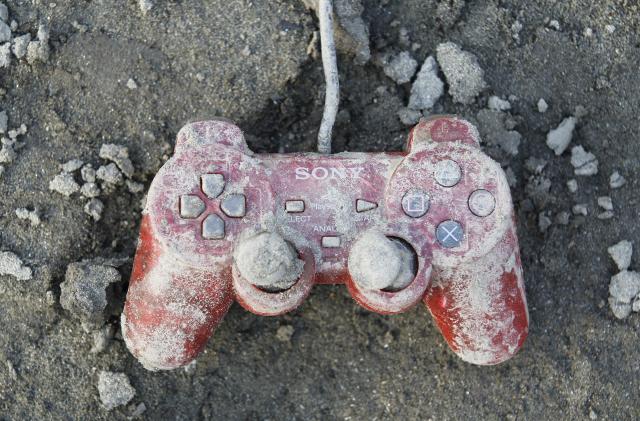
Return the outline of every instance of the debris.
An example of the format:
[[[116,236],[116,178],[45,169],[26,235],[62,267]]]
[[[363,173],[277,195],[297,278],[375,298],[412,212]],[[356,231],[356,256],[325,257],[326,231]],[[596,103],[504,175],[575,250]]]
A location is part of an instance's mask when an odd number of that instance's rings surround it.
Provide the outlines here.
[[[88,183],[94,183],[96,180],[96,171],[92,166],[91,164],[87,164],[82,167],[81,172],[81,176],[84,181]]]
[[[512,123],[507,121],[508,114],[494,110],[483,109],[479,111],[477,116],[482,136],[485,141],[490,144],[499,146],[503,150],[510,155],[514,156],[518,154],[519,147],[522,137],[520,133],[514,130],[507,129]]]
[[[464,104],[470,104],[474,102],[476,96],[487,86],[484,77],[484,71],[480,66],[476,56],[468,52],[462,50],[460,46],[451,42],[439,44],[437,50],[437,59],[449,85],[449,93],[453,98],[454,101]]]
[[[611,175],[609,179],[609,184],[612,189],[616,189],[622,187],[626,182],[625,178],[617,171],[614,171]]]
[[[93,343],[90,353],[94,354],[98,354],[104,352],[109,346],[110,342],[114,335],[114,329],[112,325],[108,324],[97,330],[92,333]]]
[[[107,306],[107,295],[106,288],[111,284],[121,281],[120,273],[112,266],[92,261],[73,262],[68,266],[65,276],[65,281],[61,283],[60,303],[63,308],[70,312],[81,321],[84,328],[88,331],[94,330],[101,327],[105,321],[105,310]]]
[[[99,374],[98,385],[98,390],[102,404],[107,410],[111,410],[119,406],[125,405],[131,401],[135,395],[136,391],[131,385],[126,373],[117,373],[106,371],[101,371]]]
[[[597,218],[603,220],[610,219],[614,217],[614,215],[613,211],[605,211],[603,212],[602,212],[597,215]]]
[[[132,180],[126,180],[126,185],[129,191],[130,192],[134,194],[140,193],[145,190],[144,189],[144,185],[142,183],[136,182]]]
[[[574,174],[582,176],[588,176],[597,174],[598,170],[598,162],[595,156],[591,153],[585,151],[583,147],[579,145],[572,148],[571,152],[572,154],[571,159],[571,163],[574,167]]]
[[[587,216],[588,214],[588,208],[586,204],[577,204],[573,206],[572,211],[574,215],[580,215]]]
[[[29,43],[31,42],[31,36],[28,32],[27,34],[20,36],[14,38],[13,40],[12,51],[15,57],[20,60],[26,56]]]
[[[619,270],[623,271],[628,269],[630,265],[633,251],[633,246],[631,242],[627,240],[623,240],[608,248],[607,250],[609,254],[616,264]]]
[[[369,34],[369,29],[362,17],[364,11],[364,7],[361,0],[334,0],[335,12],[339,26],[336,35],[336,42],[338,46],[355,55],[354,62],[359,65],[364,65],[371,58]]]
[[[36,210],[29,211],[28,209],[24,208],[18,208],[15,212],[17,217],[20,219],[25,220],[29,220],[31,224],[31,226],[38,226],[41,222],[40,218]]]
[[[76,183],[72,174],[63,172],[54,177],[54,178],[49,184],[49,189],[55,191],[68,197],[79,190],[80,186]]]
[[[14,277],[18,280],[30,280],[32,277],[32,272],[31,268],[24,266],[22,262],[18,256],[11,252],[5,251],[0,253],[0,275],[9,275]]]
[[[570,192],[573,193],[577,192],[578,188],[578,185],[577,180],[573,179],[571,179],[567,181],[566,185]]]
[[[554,19],[555,20],[550,20],[548,23],[548,27],[557,31],[560,31],[561,29],[559,21]]]
[[[0,165],[0,177],[1,179],[4,173],[5,169],[5,167],[3,165]]]
[[[412,110],[418,110],[431,109],[442,95],[444,88],[444,84],[438,76],[438,68],[436,60],[433,56],[428,56],[417,75],[416,79],[412,85],[408,108]]]
[[[146,16],[148,12],[152,9],[154,5],[152,1],[150,0],[139,0],[138,2],[140,10],[144,16]]]
[[[534,203],[538,209],[544,209],[548,203],[552,201],[553,197],[549,193],[551,186],[551,180],[545,177],[539,176],[533,176],[528,181],[525,187],[525,193]]]
[[[403,84],[409,82],[414,75],[416,71],[418,64],[416,60],[412,58],[410,52],[404,51],[394,57],[383,66],[384,73],[398,84]]]
[[[276,338],[280,341],[285,342],[290,342],[295,330],[293,326],[289,325],[281,325],[277,330],[276,334]]]
[[[0,133],[6,133],[8,126],[8,117],[6,111],[0,111]]]
[[[137,405],[136,406],[134,410],[130,413],[129,417],[130,419],[134,419],[142,416],[146,410],[146,406],[144,402],[142,402]],[[195,359],[193,362],[195,363]]]
[[[609,24],[605,26],[605,31],[610,34],[614,33],[616,29],[617,28],[613,25]]]
[[[570,220],[570,213],[565,211],[561,211],[563,212],[558,213],[555,218],[555,222],[560,225],[568,225]]]
[[[133,79],[129,78],[126,84],[127,88],[131,90],[134,90],[138,88],[138,86],[136,82]]]
[[[8,142],[4,142],[5,139],[3,137],[3,144],[1,149],[0,150],[0,163],[10,163],[14,161],[17,156],[17,154],[14,150],[12,145],[13,144]]]
[[[12,32],[10,26],[4,21],[6,20],[0,20],[0,43],[4,43],[10,41],[12,36]]]
[[[104,204],[100,200],[96,198],[92,198],[90,201],[85,204],[84,209],[85,213],[91,216],[95,221],[99,221],[101,219],[102,213],[104,209]]]
[[[523,28],[523,24],[519,21],[517,20],[511,25],[511,29],[512,37],[515,41],[519,42],[520,40],[520,33]]]
[[[577,120],[575,117],[566,117],[557,128],[551,130],[547,135],[547,140],[546,142],[547,146],[553,150],[557,156],[561,155],[566,149],[571,141]]]
[[[135,172],[133,165],[129,159],[128,148],[120,145],[110,144],[102,144],[99,154],[101,158],[109,160],[115,163],[125,175],[127,178],[131,178]]]
[[[636,272],[625,270],[623,270],[611,278],[611,282],[609,286],[609,292],[611,297],[615,298],[616,301],[621,303],[630,304],[633,299],[637,296],[640,291],[640,274]]]
[[[629,316],[632,310],[632,305],[628,303],[623,303],[619,301],[614,297],[610,296],[608,300],[611,310],[615,317],[619,319],[624,319]]]
[[[87,182],[81,187],[80,191],[82,195],[88,198],[94,198],[99,196],[101,192],[101,191],[99,187],[96,183],[92,182]]]
[[[116,185],[121,184],[123,179],[122,173],[118,169],[118,167],[113,163],[107,164],[109,165],[99,167],[96,173],[97,178],[104,181],[109,184]]]
[[[511,109],[511,104],[508,100],[504,100],[499,97],[494,95],[489,98],[488,103],[488,108],[493,110],[502,111],[506,111]]]
[[[26,57],[28,64],[33,64],[38,61],[45,62],[49,59],[49,47],[48,43],[49,39],[49,34],[48,29],[45,25],[41,24],[39,27],[36,41],[30,41],[27,47],[27,52]]]
[[[598,197],[597,201],[599,206],[606,211],[613,211],[613,205],[611,197],[607,196],[600,196],[602,197]]]
[[[548,109],[548,105],[546,101],[542,98],[541,97],[537,103],[537,106],[538,112],[543,113],[545,113]]]
[[[7,21],[9,16],[8,9],[6,5],[2,3],[0,3],[0,20],[4,22],[6,22]]]
[[[11,58],[10,43],[8,42],[1,45],[0,46],[0,68],[8,68],[11,63]]]
[[[507,181],[508,185],[512,188],[514,188],[517,184],[517,178],[511,167],[508,167],[505,172],[505,174]]]
[[[423,114],[419,111],[414,110],[407,108],[401,108],[397,113],[402,123],[408,126],[412,126],[418,123]]]
[[[73,159],[69,161],[62,165],[62,170],[67,173],[70,173],[75,171],[82,167],[83,163],[84,162],[79,159]]]

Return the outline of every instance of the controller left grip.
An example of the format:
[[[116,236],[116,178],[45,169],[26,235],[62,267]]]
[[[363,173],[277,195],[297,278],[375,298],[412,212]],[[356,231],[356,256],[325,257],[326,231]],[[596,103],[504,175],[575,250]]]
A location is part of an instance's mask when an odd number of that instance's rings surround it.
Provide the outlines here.
[[[199,268],[188,267],[164,250],[162,246],[153,236],[148,217],[144,216],[142,223],[139,246],[136,255],[126,302],[121,321],[122,333],[128,348],[148,370],[169,370],[188,364],[202,351],[211,335],[230,307],[233,300],[230,268],[219,273]]]

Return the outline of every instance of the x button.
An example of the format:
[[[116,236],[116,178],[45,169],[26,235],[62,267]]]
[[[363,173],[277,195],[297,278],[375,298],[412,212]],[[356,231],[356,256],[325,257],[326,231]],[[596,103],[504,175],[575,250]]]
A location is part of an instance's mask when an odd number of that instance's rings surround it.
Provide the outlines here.
[[[438,241],[443,247],[448,248],[453,248],[459,246],[462,242],[464,235],[463,229],[460,223],[452,220],[448,220],[439,224],[436,230],[436,236]]]

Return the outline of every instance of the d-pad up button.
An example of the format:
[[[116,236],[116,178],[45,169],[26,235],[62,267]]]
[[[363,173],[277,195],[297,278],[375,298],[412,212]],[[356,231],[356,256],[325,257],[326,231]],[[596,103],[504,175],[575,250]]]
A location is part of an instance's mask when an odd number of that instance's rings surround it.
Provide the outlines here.
[[[244,217],[246,213],[246,197],[242,194],[231,194],[224,198],[221,204],[221,209],[227,216],[232,217]]]
[[[223,220],[218,215],[214,214],[209,214],[204,220],[202,226],[202,234],[203,238],[208,239],[223,239],[225,235],[225,224]]]
[[[181,195],[179,202],[179,210],[181,218],[189,219],[193,219],[199,217],[203,213],[205,209],[205,205],[203,201],[198,196],[194,195]]]
[[[217,198],[221,194],[224,189],[225,185],[225,180],[223,174],[205,174],[201,176],[201,189],[208,197],[212,199]]]

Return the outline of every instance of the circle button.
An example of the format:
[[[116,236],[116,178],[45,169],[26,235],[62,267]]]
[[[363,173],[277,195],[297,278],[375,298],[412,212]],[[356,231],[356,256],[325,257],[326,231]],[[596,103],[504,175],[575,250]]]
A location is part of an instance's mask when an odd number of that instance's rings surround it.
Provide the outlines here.
[[[468,204],[469,208],[474,215],[481,217],[485,217],[489,215],[494,211],[495,207],[495,198],[488,190],[480,189],[473,192],[469,197]]]
[[[437,183],[444,187],[453,187],[460,181],[461,177],[461,170],[459,166],[455,161],[447,159],[448,160],[443,160],[437,163],[435,167],[434,175]]]
[[[458,246],[462,243],[464,235],[463,229],[460,223],[456,221],[450,220],[446,220],[439,224],[436,230],[436,236],[438,241],[443,247],[448,248],[454,248]]]

